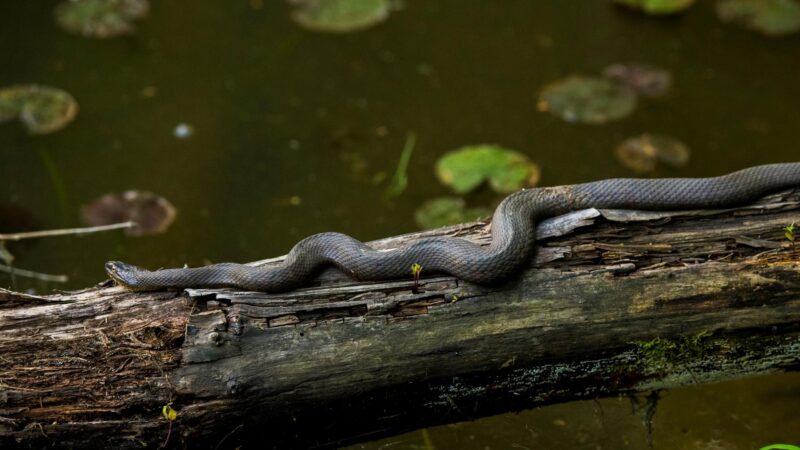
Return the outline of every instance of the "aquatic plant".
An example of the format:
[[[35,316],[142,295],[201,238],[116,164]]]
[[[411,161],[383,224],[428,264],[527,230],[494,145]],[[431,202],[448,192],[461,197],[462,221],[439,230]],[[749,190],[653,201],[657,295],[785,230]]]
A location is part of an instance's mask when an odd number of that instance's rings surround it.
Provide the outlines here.
[[[78,111],[78,105],[74,98],[66,91],[48,86],[35,84],[11,85],[0,90],[0,123],[10,120],[17,117],[29,133],[33,135],[52,133],[63,128],[74,119]]]
[[[415,211],[414,215],[415,221],[420,228],[425,229],[432,229],[441,227],[475,220],[480,218],[489,216],[491,212],[488,208],[478,207],[466,208],[464,199],[457,197],[438,197],[425,202]]]
[[[436,174],[440,182],[452,188],[455,192],[463,194],[475,189],[486,180],[492,189],[499,193],[508,193],[516,191],[525,186],[533,186],[538,183],[540,176],[539,167],[528,159],[526,155],[497,145],[483,144],[484,145],[467,146],[448,152],[436,162]]]
[[[668,15],[682,12],[691,6],[694,2],[694,0],[614,0],[615,3],[626,6],[633,9],[638,10],[648,15]]]
[[[637,63],[627,63],[625,64],[613,64],[604,68],[602,72],[603,76],[610,79],[631,89],[638,95],[646,97],[657,97],[663,95],[670,89],[672,82],[672,76],[669,71],[645,64]]]
[[[400,195],[406,188],[408,183],[407,174],[408,166],[410,158],[415,146],[416,140],[416,134],[413,132],[409,132],[406,137],[406,140],[399,159],[395,172],[386,189],[384,192],[384,198],[391,198]]]
[[[174,220],[176,215],[176,208],[165,198],[148,191],[129,190],[121,193],[109,193],[82,207],[82,221],[90,225],[104,225],[112,223],[129,221],[134,222],[135,226],[126,230],[126,234],[133,236],[140,236],[164,233]]]
[[[638,136],[630,137],[618,145],[614,151],[617,160],[623,165],[639,173],[644,173],[653,171],[658,163],[663,163],[673,167],[681,167],[688,162],[690,154],[689,148],[678,139],[668,136],[645,133]]]
[[[136,29],[132,21],[144,18],[149,10],[148,0],[71,0],[63,2],[56,6],[54,13],[57,22],[61,28],[68,32],[86,37],[99,38],[109,38],[133,33]]]
[[[637,101],[635,92],[610,80],[604,78],[576,75],[572,75],[545,86],[541,91],[537,105],[539,111],[548,112],[570,123],[601,124],[623,118],[629,115],[635,108]]]
[[[393,0],[292,0],[299,8],[292,15],[293,20],[305,29],[318,32],[339,33],[348,33],[366,29],[386,20],[392,10],[397,9],[397,3]]]
[[[767,36],[774,37],[783,36],[800,31],[800,4],[795,0],[721,0],[716,3],[716,13],[721,21],[736,24],[744,28],[759,32]]]

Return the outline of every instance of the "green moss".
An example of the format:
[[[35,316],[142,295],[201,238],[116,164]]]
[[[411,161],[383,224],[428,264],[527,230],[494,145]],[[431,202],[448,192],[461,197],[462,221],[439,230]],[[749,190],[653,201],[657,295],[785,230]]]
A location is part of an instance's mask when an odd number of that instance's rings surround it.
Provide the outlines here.
[[[641,357],[641,362],[646,373],[659,373],[676,365],[685,363],[692,359],[703,356],[714,345],[708,338],[712,333],[708,331],[702,331],[694,335],[670,339],[658,337],[648,341],[632,341]]]

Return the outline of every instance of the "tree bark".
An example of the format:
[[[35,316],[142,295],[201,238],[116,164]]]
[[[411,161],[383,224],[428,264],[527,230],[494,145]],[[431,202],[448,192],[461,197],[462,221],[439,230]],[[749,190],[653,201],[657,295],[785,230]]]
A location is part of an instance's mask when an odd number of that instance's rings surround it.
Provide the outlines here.
[[[183,447],[227,448],[252,439],[267,448],[330,447],[422,427],[581,398],[615,395],[800,368],[800,259],[782,228],[800,221],[800,189],[771,196],[753,205],[722,211],[650,212],[588,209],[541,222],[537,229],[538,248],[534,262],[514,279],[498,286],[478,286],[447,276],[424,276],[416,290],[412,279],[360,284],[329,269],[313,287],[276,295],[224,289],[133,293],[107,283],[80,291],[38,297],[0,290],[0,446],[102,448]],[[376,241],[374,247],[390,249],[422,236],[451,235],[488,243],[488,225],[480,222]],[[172,424],[161,415],[168,403],[179,413]]]

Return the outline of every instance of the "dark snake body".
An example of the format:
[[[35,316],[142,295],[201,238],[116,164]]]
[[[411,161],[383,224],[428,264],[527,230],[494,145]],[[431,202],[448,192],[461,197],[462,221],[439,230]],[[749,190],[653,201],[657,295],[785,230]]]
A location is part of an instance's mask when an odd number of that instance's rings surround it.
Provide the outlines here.
[[[746,203],[778,190],[800,185],[800,162],[757,166],[719,177],[705,178],[614,179],[564,186],[523,190],[510,195],[501,202],[494,213],[491,224],[492,242],[487,246],[480,246],[458,238],[447,237],[425,238],[398,249],[387,251],[377,251],[347,235],[329,232],[309,236],[295,245],[281,264],[268,267],[255,267],[241,264],[225,263],[196,268],[165,269],[151,272],[122,262],[107,262],[106,268],[109,275],[118,283],[132,290],[156,290],[164,288],[201,288],[228,287],[267,292],[281,292],[300,287],[310,282],[324,265],[332,264],[354,278],[361,280],[378,280],[411,278],[411,264],[420,264],[426,273],[448,273],[467,281],[484,284],[500,281],[513,275],[528,261],[534,248],[535,219],[553,216],[583,208],[625,208],[653,210],[720,208]]]

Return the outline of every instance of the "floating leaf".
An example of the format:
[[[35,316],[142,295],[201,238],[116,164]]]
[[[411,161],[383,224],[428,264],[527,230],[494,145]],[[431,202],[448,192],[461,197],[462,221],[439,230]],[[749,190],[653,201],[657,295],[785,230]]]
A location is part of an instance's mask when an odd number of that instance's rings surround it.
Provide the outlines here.
[[[630,114],[636,106],[636,95],[631,89],[617,84],[607,79],[601,78],[574,75],[547,85],[541,92],[537,106],[540,111],[548,111],[568,122],[573,122],[593,124],[600,124],[610,121],[620,119]]]
[[[458,193],[465,193],[471,191],[487,180],[494,191],[502,193],[512,192],[526,185],[534,186],[538,181],[540,174],[538,166],[530,161],[526,156],[516,151],[493,145],[483,145],[463,147],[449,152],[439,159],[436,166],[436,173],[438,178],[442,183],[451,187]]]
[[[721,0],[716,3],[716,11],[719,18],[724,22],[732,22],[749,29],[760,32],[768,36],[780,36],[790,34],[800,30],[800,4],[795,0]]]
[[[9,120],[18,117],[30,134],[46,134],[60,130],[73,120],[78,110],[77,102],[70,94],[63,90],[47,86],[31,84],[32,85],[16,85],[0,89],[0,122]]]
[[[10,120],[18,116],[24,105],[28,89],[28,86],[13,86],[1,89],[0,90],[0,123]]]
[[[681,12],[688,8],[693,4],[694,0],[613,0],[619,4],[624,5],[633,9],[639,10],[649,15],[667,15]]]
[[[56,21],[66,31],[87,37],[100,38],[108,38],[132,33],[136,30],[132,23],[135,20],[144,18],[149,10],[148,0],[68,0],[56,6],[55,13]]]
[[[416,222],[419,227],[423,229],[431,229],[461,223],[472,221],[487,216],[492,212],[486,208],[479,207],[471,208],[465,208],[465,203],[463,199],[456,197],[440,197],[425,202],[415,211],[414,216]]]
[[[650,97],[655,97],[663,94],[670,88],[672,80],[671,74],[668,71],[644,64],[631,63],[627,64],[616,64],[606,67],[603,71],[604,76],[617,82],[629,88],[639,95]]]
[[[387,19],[394,6],[394,0],[293,0],[299,7],[291,16],[302,27],[312,31],[336,33],[345,33],[358,31],[369,28]]]
[[[641,173],[653,171],[658,161],[674,167],[679,167],[684,165],[688,162],[690,151],[684,143],[672,137],[660,135],[645,134],[629,138],[620,144],[615,150],[616,157],[624,166]]]
[[[126,229],[126,234],[133,236],[140,236],[164,233],[174,220],[176,211],[172,204],[167,200],[150,192],[129,190],[121,193],[109,193],[82,208],[82,219],[84,223],[94,226],[106,225],[120,222],[131,221],[137,223],[134,227]]]
[[[61,129],[74,119],[78,109],[77,103],[69,93],[58,89],[42,87],[37,87],[30,91],[19,116],[21,120],[26,126],[29,132],[33,134],[47,134]]]

